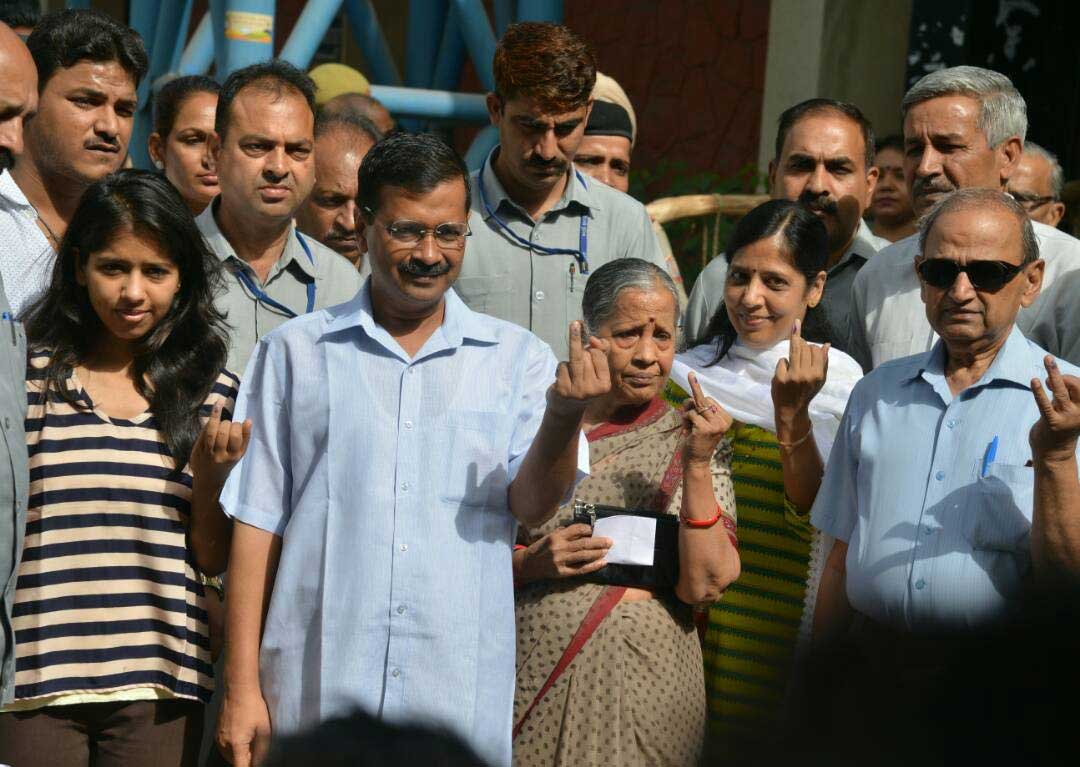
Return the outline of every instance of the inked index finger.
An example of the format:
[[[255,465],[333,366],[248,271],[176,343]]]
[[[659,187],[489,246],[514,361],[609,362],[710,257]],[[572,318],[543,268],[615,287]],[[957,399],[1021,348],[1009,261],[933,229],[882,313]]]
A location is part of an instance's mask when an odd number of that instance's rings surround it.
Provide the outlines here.
[[[701,388],[696,375],[693,371],[688,371],[688,379],[691,389],[691,393],[694,400],[695,407],[699,410],[705,409],[705,396]]]
[[[583,358],[584,352],[582,340],[582,330],[580,322],[575,321],[570,323],[569,330],[569,363],[572,370],[580,371],[583,363]]]

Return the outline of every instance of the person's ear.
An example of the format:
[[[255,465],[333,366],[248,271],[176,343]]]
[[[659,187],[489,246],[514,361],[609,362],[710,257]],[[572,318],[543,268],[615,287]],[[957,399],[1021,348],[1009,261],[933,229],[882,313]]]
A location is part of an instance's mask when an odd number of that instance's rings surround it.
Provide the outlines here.
[[[1057,201],[1050,204],[1048,225],[1056,228],[1058,224],[1064,216],[1066,211],[1066,207],[1064,203],[1060,201]]]
[[[775,177],[777,170],[776,159],[769,161],[767,176],[767,182],[768,186],[766,191],[771,197],[775,188],[776,188]]]
[[[367,254],[369,250],[367,239],[368,237],[368,222],[364,213],[363,209],[359,204],[354,207],[354,224],[356,233],[356,237],[361,253]]]
[[[875,166],[871,166],[866,173],[867,185],[866,199],[863,201],[862,206],[864,211],[868,208],[873,197],[878,182],[880,178],[880,172],[879,168]]]
[[[490,124],[497,127],[502,119],[503,111],[503,103],[501,97],[496,93],[492,91],[487,93],[486,100],[486,104],[489,116]]]
[[[1045,270],[1045,260],[1039,259],[1024,268],[1021,277],[1025,282],[1021,299],[1021,306],[1025,308],[1030,307],[1038,297],[1041,291]]]
[[[155,167],[159,170],[164,170],[164,143],[162,137],[156,132],[152,132],[148,138],[148,153]]]
[[[824,271],[820,271],[809,285],[807,296],[807,302],[808,308],[814,308],[819,304],[823,295],[823,291],[828,274]]]
[[[997,154],[999,170],[999,180],[1002,187],[1004,187],[1013,174],[1020,161],[1023,149],[1022,140],[1017,136],[1011,136],[1005,140],[994,150]]]

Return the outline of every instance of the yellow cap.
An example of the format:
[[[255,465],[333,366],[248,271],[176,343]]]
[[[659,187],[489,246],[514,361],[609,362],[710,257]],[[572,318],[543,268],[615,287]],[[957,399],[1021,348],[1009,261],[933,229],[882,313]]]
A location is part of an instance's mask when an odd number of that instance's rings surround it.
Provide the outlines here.
[[[310,70],[309,75],[315,83],[316,89],[315,100],[319,107],[336,96],[348,93],[357,93],[370,96],[370,83],[360,72],[346,65],[335,63],[324,63]]]

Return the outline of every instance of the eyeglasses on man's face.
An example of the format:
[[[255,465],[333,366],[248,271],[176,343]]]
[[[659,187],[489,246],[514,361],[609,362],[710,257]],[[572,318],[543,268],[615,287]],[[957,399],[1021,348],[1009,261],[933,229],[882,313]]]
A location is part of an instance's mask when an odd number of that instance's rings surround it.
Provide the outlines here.
[[[961,272],[965,274],[974,289],[987,292],[996,292],[1010,282],[1023,270],[1023,266],[995,260],[978,260],[962,265],[953,260],[941,258],[927,258],[919,261],[916,268],[923,281],[936,288],[946,290],[951,288]]]
[[[428,228],[418,222],[406,220],[400,220],[387,224],[378,221],[370,209],[364,208],[365,212],[372,218],[373,222],[385,229],[395,243],[405,247],[416,247],[429,235],[433,236],[437,244],[441,247],[449,249],[460,249],[464,248],[466,240],[472,233],[467,223],[449,222],[439,224],[432,228]]]
[[[1056,195],[1052,195],[1040,196],[1011,191],[1009,194],[1027,211],[1030,212],[1042,206],[1052,202],[1056,202],[1058,199]]]

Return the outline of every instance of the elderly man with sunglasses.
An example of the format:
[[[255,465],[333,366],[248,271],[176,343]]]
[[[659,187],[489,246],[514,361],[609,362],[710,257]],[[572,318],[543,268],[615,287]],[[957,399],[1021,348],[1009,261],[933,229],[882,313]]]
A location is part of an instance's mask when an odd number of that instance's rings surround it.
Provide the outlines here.
[[[982,631],[1013,617],[1023,603],[1029,580],[1073,580],[1080,571],[1080,490],[1075,453],[1080,422],[1080,371],[1026,339],[1015,325],[1018,312],[1038,298],[1045,266],[1030,222],[1022,206],[997,190],[961,189],[938,204],[921,225],[917,271],[927,319],[940,338],[930,351],[882,364],[857,384],[851,396],[812,513],[813,524],[836,539],[821,584],[814,630],[819,640],[837,636],[858,612],[877,637],[914,634],[939,636]]]

